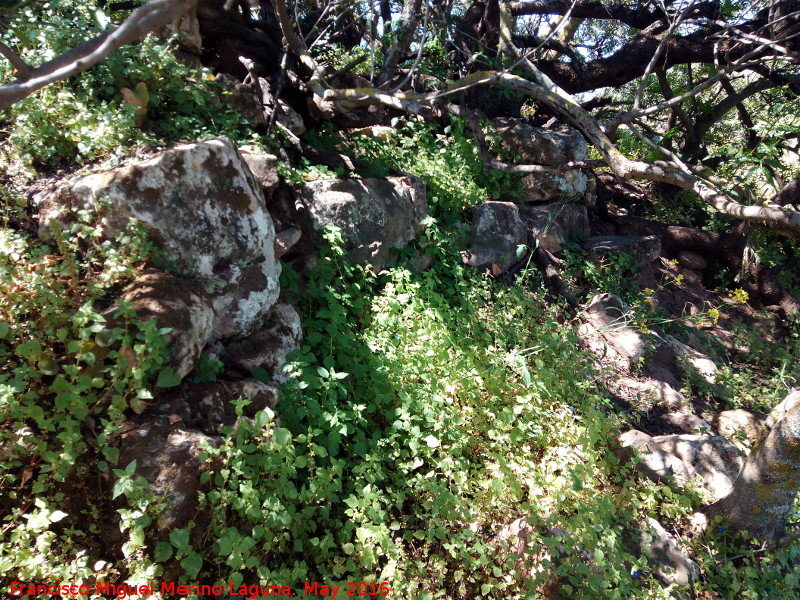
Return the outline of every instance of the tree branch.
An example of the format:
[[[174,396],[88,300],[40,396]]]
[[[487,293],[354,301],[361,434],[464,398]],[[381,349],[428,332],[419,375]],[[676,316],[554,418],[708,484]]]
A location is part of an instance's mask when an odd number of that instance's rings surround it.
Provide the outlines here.
[[[27,79],[14,82],[0,87],[0,109],[4,109],[25,98],[42,88],[88,69],[104,59],[115,50],[142,37],[194,8],[197,0],[156,0],[137,9],[119,26],[93,39],[30,71]]]

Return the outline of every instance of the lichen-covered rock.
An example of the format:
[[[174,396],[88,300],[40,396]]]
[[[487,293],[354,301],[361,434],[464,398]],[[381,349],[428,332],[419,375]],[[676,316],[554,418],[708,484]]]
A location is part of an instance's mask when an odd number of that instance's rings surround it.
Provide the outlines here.
[[[522,207],[520,211],[534,239],[538,240],[541,247],[553,254],[562,254],[561,245],[567,243],[576,243],[585,241],[590,236],[588,215],[586,206],[559,202],[545,204],[527,205]]]
[[[494,265],[502,272],[517,260],[517,249],[528,244],[528,234],[526,226],[521,218],[518,206],[512,203],[491,201],[473,207],[469,250],[463,253],[464,263],[477,268],[489,269]]]
[[[699,435],[679,434],[677,435],[657,436],[652,438],[658,447],[681,460],[692,477],[699,476],[703,486],[709,493],[713,500],[721,498],[729,493],[735,481],[744,462],[742,453],[737,447],[724,437],[713,435]]]
[[[124,423],[121,429],[126,433],[121,434],[119,466],[123,469],[136,460],[135,475],[143,477],[149,482],[149,490],[165,499],[157,525],[158,529],[165,534],[176,528],[185,528],[192,520],[202,529],[202,521],[208,522],[208,515],[198,515],[199,497],[201,486],[199,479],[202,472],[212,470],[214,466],[202,461],[203,446],[219,447],[221,439],[187,428],[180,423],[173,424],[168,416],[159,416],[151,419]]]
[[[180,417],[182,424],[202,431],[208,434],[219,434],[223,426],[233,426],[237,420],[236,408],[232,401],[240,397],[250,402],[243,408],[243,416],[254,417],[256,412],[266,409],[274,411],[278,398],[278,386],[274,383],[263,383],[257,380],[247,379],[239,381],[219,381],[208,383],[196,383],[188,380],[158,396],[158,411],[166,415]]]
[[[736,529],[749,532],[756,538],[765,542],[768,548],[779,546],[786,532],[789,515],[793,509],[800,484],[800,390],[794,390],[771,413],[767,420],[767,433],[750,453],[730,493],[704,510],[709,518],[720,516]]]
[[[608,255],[629,254],[636,264],[643,265],[648,264],[659,257],[661,252],[661,242],[657,236],[651,235],[647,236],[599,236],[591,238],[583,245],[590,259],[596,260]]]
[[[213,334],[215,338],[248,334],[260,326],[279,295],[280,264],[274,258],[275,231],[261,188],[232,142],[224,137],[190,144],[179,145],[150,160],[80,178],[39,199],[40,209],[40,233],[46,235],[50,220],[67,206],[74,210],[93,208],[99,211],[100,225],[107,237],[112,239],[126,228],[132,217],[144,224],[177,274],[197,282],[210,297],[217,316]]]
[[[297,199],[305,208],[314,230],[320,232],[331,226],[339,228],[348,251],[348,258],[354,262],[370,264],[375,272],[381,271],[390,257],[391,249],[400,249],[408,245],[422,233],[422,222],[428,214],[424,183],[417,176],[406,175],[401,177],[389,177],[381,179],[349,179],[312,181],[296,189]]]
[[[275,306],[270,317],[262,329],[247,337],[226,343],[220,342],[214,349],[225,366],[225,373],[232,377],[250,377],[254,367],[259,367],[267,371],[274,382],[285,383],[289,377],[283,370],[287,355],[300,347],[303,339],[300,316],[290,304],[280,301]]]
[[[499,118],[492,121],[495,131],[500,134],[503,146],[509,151],[515,154],[516,162],[522,163],[558,166],[566,163],[586,160],[588,153],[588,147],[582,135],[576,130],[566,125],[562,125],[549,129],[534,127],[516,119],[504,118]]]
[[[148,270],[139,275],[128,285],[120,296],[119,301],[130,304],[132,310],[138,319],[144,322],[155,320],[159,329],[170,328],[170,332],[165,335],[171,354],[169,364],[178,376],[184,377],[192,370],[198,357],[211,338],[215,316],[211,303],[205,293],[195,285],[164,272],[153,270]],[[107,318],[112,318],[119,308],[117,303],[106,312]]]

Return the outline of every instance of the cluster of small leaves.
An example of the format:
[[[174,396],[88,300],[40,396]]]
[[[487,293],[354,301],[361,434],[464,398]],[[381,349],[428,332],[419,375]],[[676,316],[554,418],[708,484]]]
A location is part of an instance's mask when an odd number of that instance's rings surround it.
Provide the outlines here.
[[[224,134],[241,141],[254,141],[246,123],[224,100],[223,90],[208,70],[190,66],[176,57],[175,39],[163,42],[151,34],[139,42],[119,49],[98,65],[63,82],[49,86],[13,106],[0,116],[3,132],[0,136],[0,146],[6,159],[1,175],[11,180],[21,174],[32,175],[35,168],[71,163],[82,164],[100,159],[114,159],[132,146],[201,139]],[[105,15],[93,2],[62,1],[48,11],[38,3],[28,3],[19,15],[27,25],[18,28],[19,35],[24,37],[16,42],[26,60],[35,65],[52,58],[97,35],[111,23],[112,16]],[[11,66],[0,59],[0,82],[12,78]],[[140,98],[132,104],[130,98],[133,89],[146,98],[145,112]]]
[[[446,222],[459,218],[464,210],[488,199],[500,199],[513,192],[516,177],[484,168],[475,142],[463,119],[452,118],[450,123],[444,127],[411,119],[393,121],[393,131],[381,139],[368,135],[356,134],[345,144],[340,136],[330,131],[317,134],[313,143],[352,155],[370,165],[369,176],[383,176],[401,173],[412,173],[421,177],[426,183],[428,204],[431,215]]]
[[[661,597],[644,559],[626,552],[622,533],[656,510],[677,518],[688,511],[689,501],[677,496],[661,502],[658,488],[634,485],[608,449],[617,423],[610,406],[593,385],[593,364],[579,352],[572,329],[558,326],[555,313],[523,285],[504,287],[464,267],[453,243],[432,220],[428,229],[427,250],[435,254],[434,268],[418,275],[399,265],[380,278],[346,262],[334,232],[310,284],[301,292],[291,292],[293,276],[288,271],[283,283],[303,316],[305,344],[286,367],[291,377],[275,414],[265,409],[252,419],[241,417],[222,448],[207,451],[216,471],[203,475],[203,483],[213,487],[203,500],[216,519],[205,536],[184,554],[199,553],[206,560],[198,576],[221,581],[345,581],[390,582],[396,595],[419,598],[452,597],[531,598],[551,584],[572,598]],[[521,557],[507,552],[507,542],[497,537],[500,526],[526,516],[533,527],[529,550]],[[558,539],[549,533],[555,525],[569,533]],[[551,557],[541,570],[541,551],[549,549]]]
[[[133,225],[113,243],[102,236],[102,218],[84,211],[75,223],[64,227],[52,226],[53,245],[44,244],[8,227],[0,230],[0,346],[0,487],[6,491],[0,499],[0,571],[13,573],[18,580],[77,581],[94,577],[117,578],[121,565],[112,565],[106,552],[96,552],[106,538],[106,481],[119,456],[114,440],[125,411],[138,401],[150,398],[147,383],[167,357],[163,332],[122,313],[112,323],[95,307],[136,272],[152,251],[142,228]],[[137,572],[135,548],[143,548],[143,512],[139,509],[129,542],[129,572]],[[114,493],[133,494],[135,487],[124,487]]]

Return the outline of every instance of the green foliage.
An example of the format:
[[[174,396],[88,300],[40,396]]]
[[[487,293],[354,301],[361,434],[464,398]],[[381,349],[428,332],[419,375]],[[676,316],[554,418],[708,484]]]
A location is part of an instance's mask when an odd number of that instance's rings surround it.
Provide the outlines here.
[[[139,42],[119,49],[98,65],[66,81],[52,85],[17,103],[0,116],[3,131],[0,135],[0,149],[5,159],[0,175],[10,180],[21,175],[33,176],[32,169],[72,162],[80,164],[106,158],[119,158],[119,153],[132,146],[201,139],[223,134],[241,141],[253,141],[242,118],[221,100],[222,90],[209,71],[188,66],[175,57],[174,41],[161,42],[151,35]],[[35,4],[26,5],[22,16],[28,20],[25,28],[19,30],[17,44],[24,49],[23,56],[30,64],[40,64],[98,34],[110,20],[91,3],[64,2],[45,14],[40,14],[42,7]],[[147,94],[146,117],[125,96],[125,88]],[[11,66],[0,60],[0,82],[11,78]]]
[[[434,124],[428,124],[412,119],[404,121],[396,120],[392,122],[396,130],[385,140],[366,135],[354,135],[347,144],[331,130],[313,138],[314,144],[352,155],[370,165],[369,176],[383,176],[400,173],[412,173],[421,177],[426,183],[428,204],[432,216],[448,222],[461,218],[463,211],[487,199],[500,199],[514,192],[515,178],[509,175],[484,169],[474,141],[466,123],[460,119],[452,118],[450,124],[443,128]]]
[[[129,559],[128,573],[153,576],[141,554],[150,517],[143,511],[150,501],[142,491],[143,481],[132,478],[133,468],[114,469],[119,453],[115,443],[125,412],[152,397],[147,385],[167,358],[164,334],[153,322],[140,323],[122,308],[115,326],[94,306],[107,303],[108,295],[130,278],[153,251],[141,227],[134,224],[114,242],[101,238],[102,217],[84,210],[74,225],[52,228],[55,247],[49,247],[7,227],[0,231],[0,348],[0,486],[5,492],[0,498],[3,532],[0,538],[0,571],[13,573],[18,580],[72,581],[95,576],[113,580],[123,571],[102,555],[87,551],[86,539],[102,539],[105,503],[101,481],[110,470],[121,475],[111,495],[127,497],[130,508],[120,512],[122,527],[131,533],[122,550]]]

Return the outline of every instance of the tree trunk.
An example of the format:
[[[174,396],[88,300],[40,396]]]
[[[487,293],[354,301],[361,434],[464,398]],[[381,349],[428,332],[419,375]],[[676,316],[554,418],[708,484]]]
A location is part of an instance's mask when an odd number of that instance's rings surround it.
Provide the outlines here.
[[[800,391],[794,391],[772,412],[769,422],[773,425],[748,457],[729,495],[708,506],[705,510],[708,517],[720,516],[735,529],[747,532],[770,547],[777,547],[784,536],[788,518],[800,485]]]

